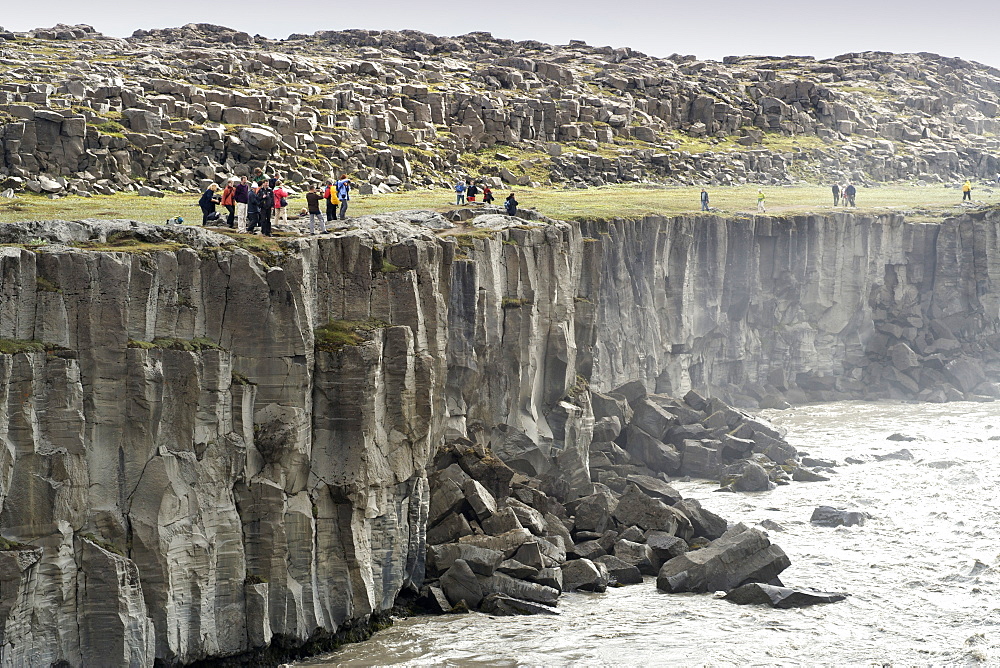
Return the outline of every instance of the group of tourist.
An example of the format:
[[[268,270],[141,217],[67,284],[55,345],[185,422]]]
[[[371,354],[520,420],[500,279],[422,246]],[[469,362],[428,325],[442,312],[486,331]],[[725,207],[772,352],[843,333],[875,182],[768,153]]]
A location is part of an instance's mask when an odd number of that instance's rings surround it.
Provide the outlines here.
[[[856,207],[856,187],[849,183],[842,187],[837,184],[833,184],[831,188],[835,207],[841,204],[844,206]]]
[[[454,187],[456,195],[456,205],[459,206],[477,202],[477,197],[482,193],[482,200],[484,204],[492,204],[495,200],[492,191],[489,186],[478,181],[470,179],[459,180]],[[516,216],[518,203],[515,197],[514,193],[510,193],[504,201],[503,205],[507,215],[512,216]]]
[[[202,225],[222,224],[222,218],[216,210],[217,205],[223,206],[228,212],[224,225],[241,232],[255,234],[258,226],[264,236],[272,236],[271,228],[272,222],[288,222],[288,193],[278,176],[268,176],[258,167],[250,177],[245,175],[229,181],[220,194],[218,184],[211,183],[198,201],[203,213]],[[322,234],[327,231],[326,222],[337,220],[338,206],[340,220],[345,220],[353,184],[345,174],[339,180],[329,179],[324,186],[310,185],[306,196],[308,208],[310,234],[316,233],[317,226]],[[319,206],[322,200],[326,201],[325,217]]]

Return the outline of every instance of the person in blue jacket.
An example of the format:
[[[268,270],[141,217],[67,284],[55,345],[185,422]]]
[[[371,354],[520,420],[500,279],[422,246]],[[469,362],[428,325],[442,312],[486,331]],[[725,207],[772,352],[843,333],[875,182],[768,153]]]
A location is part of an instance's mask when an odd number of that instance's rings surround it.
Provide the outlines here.
[[[466,183],[461,180],[455,185],[454,189],[456,193],[456,205],[461,205],[466,203]]]
[[[346,174],[342,174],[340,179],[335,183],[337,197],[340,202],[340,217],[341,221],[345,220],[350,198],[351,182]]]
[[[700,192],[701,211],[709,211],[709,195],[704,187]]]
[[[220,203],[221,199],[217,194],[218,186],[213,182],[203,193],[199,201],[199,205],[203,213],[203,225],[207,225],[212,222],[218,219],[218,215],[216,212],[216,205]]]

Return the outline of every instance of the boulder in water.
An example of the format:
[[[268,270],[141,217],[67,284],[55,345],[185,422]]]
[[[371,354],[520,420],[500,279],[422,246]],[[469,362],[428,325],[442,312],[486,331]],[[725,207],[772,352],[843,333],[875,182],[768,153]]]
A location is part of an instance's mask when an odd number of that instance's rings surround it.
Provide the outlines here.
[[[781,609],[805,607],[817,604],[837,602],[843,600],[848,596],[844,593],[824,592],[803,588],[791,588],[758,583],[748,583],[728,592],[724,598],[739,605],[762,604]]]
[[[833,527],[842,526],[862,526],[870,516],[866,512],[855,510],[850,511],[848,510],[837,509],[829,506],[821,506],[814,509],[810,521],[812,523],[821,526]]]
[[[894,452],[882,455],[875,455],[875,459],[878,461],[896,460],[903,461],[910,461],[914,459],[913,455],[909,450],[904,448]]]
[[[658,574],[657,585],[659,589],[673,593],[682,592],[702,593],[722,590],[728,591],[746,582],[769,582],[790,565],[790,560],[780,548],[772,544],[763,532],[738,523],[721,537],[704,548],[680,555],[663,564]]]
[[[480,610],[485,613],[498,616],[530,615],[537,614],[560,614],[557,610],[545,605],[519,599],[501,593],[492,593],[485,597],[481,603]]]
[[[577,559],[566,563],[562,566],[563,584],[563,591],[579,590],[583,591],[602,592],[606,590],[608,582],[608,575],[606,570],[587,559]]]
[[[478,579],[468,564],[463,559],[457,559],[440,580],[441,586],[449,602],[455,605],[464,600],[470,608],[478,607],[483,597],[483,591]]]
[[[642,575],[639,570],[635,565],[628,563],[613,555],[604,555],[594,560],[597,563],[603,564],[607,570],[610,578],[615,582],[622,585],[629,584],[637,584],[642,582]]]

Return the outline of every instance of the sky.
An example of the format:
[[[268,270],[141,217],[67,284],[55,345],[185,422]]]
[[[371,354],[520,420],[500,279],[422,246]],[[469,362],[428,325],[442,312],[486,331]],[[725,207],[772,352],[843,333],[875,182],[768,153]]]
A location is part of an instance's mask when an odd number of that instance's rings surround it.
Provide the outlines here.
[[[823,58],[854,51],[932,52],[1000,67],[1000,41],[994,36],[1000,19],[1000,3],[993,1],[942,2],[885,0],[816,2],[781,0],[724,0],[678,2],[674,0],[632,0],[628,3],[591,0],[507,0],[501,3],[478,3],[457,1],[381,0],[377,3],[324,2],[295,0],[241,0],[232,3],[197,0],[172,0],[168,3],[47,0],[39,4],[18,3],[17,11],[4,14],[0,22],[7,30],[24,31],[60,22],[69,24],[86,23],[106,34],[125,38],[138,28],[176,27],[188,23],[213,23],[273,38],[284,38],[290,34],[356,28],[387,30],[415,29],[438,35],[454,36],[476,31],[489,31],[496,37],[561,44],[577,38],[595,46],[626,46],[651,55],[692,54],[700,58],[719,60],[728,55],[810,55]],[[128,10],[128,6],[149,7],[151,11]]]

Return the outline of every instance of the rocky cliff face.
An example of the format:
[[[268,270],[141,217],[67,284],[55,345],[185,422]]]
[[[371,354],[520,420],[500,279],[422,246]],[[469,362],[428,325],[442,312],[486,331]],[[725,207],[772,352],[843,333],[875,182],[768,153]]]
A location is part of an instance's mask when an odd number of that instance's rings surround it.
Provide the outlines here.
[[[186,191],[263,166],[282,173],[292,183],[325,179],[334,171],[350,173],[367,193],[421,185],[446,185],[466,176],[484,177],[494,184],[552,183],[585,186],[619,182],[782,183],[799,179],[871,182],[907,179],[938,181],[998,174],[1000,73],[992,67],[932,54],[850,53],[823,62],[807,57],[732,57],[721,63],[686,56],[652,57],[629,49],[497,39],[485,32],[444,38],[414,31],[323,31],[274,41],[203,23],[178,28],[138,31],[127,41],[105,37],[87,26],[59,26],[22,33],[0,30],[0,186],[50,193],[105,193],[139,187]]]
[[[318,239],[289,239],[276,252],[250,252],[222,234],[121,222],[24,223],[0,229],[0,340],[0,428],[0,654],[3,665],[180,663],[245,652],[271,643],[293,646],[389,609],[398,593],[423,579],[428,496],[426,467],[438,445],[460,435],[490,446],[498,455],[527,463],[566,500],[590,494],[589,449],[594,423],[588,386],[604,390],[637,378],[649,388],[676,395],[692,386],[745,403],[881,395],[944,399],[997,394],[997,214],[917,226],[897,217],[707,218],[583,224],[532,222],[482,215],[453,237],[441,237],[407,214],[362,219],[354,231]],[[107,242],[136,239],[132,252],[109,252]]]

